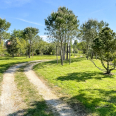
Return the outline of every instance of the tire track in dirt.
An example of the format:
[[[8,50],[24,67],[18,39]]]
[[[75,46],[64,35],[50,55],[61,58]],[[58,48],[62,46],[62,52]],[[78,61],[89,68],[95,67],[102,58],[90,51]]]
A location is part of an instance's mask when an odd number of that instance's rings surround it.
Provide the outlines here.
[[[57,96],[53,94],[51,90],[42,82],[34,72],[32,69],[34,65],[38,64],[39,63],[35,63],[28,65],[24,70],[25,74],[29,80],[29,81],[35,85],[38,90],[39,94],[42,95],[42,96],[46,102],[51,108],[52,106],[52,110],[55,114],[55,112],[59,113],[59,116],[78,116],[73,110],[73,109],[69,107],[69,105],[60,100]]]
[[[19,64],[11,67],[4,73],[3,77],[2,88],[2,92],[0,98],[0,116],[6,116],[10,115],[10,114],[15,112],[24,107],[25,107],[25,104],[22,100],[20,96],[20,93],[18,91],[14,81],[14,73],[16,70],[18,68],[26,64],[27,63],[21,63],[23,64]]]

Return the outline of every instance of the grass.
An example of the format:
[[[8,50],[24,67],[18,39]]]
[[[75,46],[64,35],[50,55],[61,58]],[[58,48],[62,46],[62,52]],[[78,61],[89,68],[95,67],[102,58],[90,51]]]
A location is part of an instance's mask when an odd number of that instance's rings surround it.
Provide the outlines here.
[[[76,59],[72,59],[72,63],[69,65],[70,64],[66,61],[64,64],[64,66],[62,66],[59,64],[57,65],[56,61],[52,61],[41,63],[35,66],[34,69],[37,74],[46,81],[46,82],[61,98],[67,102],[72,105],[73,108],[80,110],[80,112],[84,112],[88,115],[97,116],[116,116],[116,76],[114,71],[114,75],[106,75],[102,73],[104,72],[99,71],[92,63],[91,61],[87,60],[84,58],[74,58]],[[100,62],[99,60],[95,60],[95,61],[99,67],[102,67]]]
[[[11,66],[18,63],[31,61],[35,60],[39,60],[50,59],[51,60],[57,58],[55,56],[51,55],[44,55],[42,56],[34,56],[33,58],[19,57],[13,57],[15,58],[9,57],[0,57],[0,95],[1,93],[1,85],[3,78],[3,73]]]
[[[27,107],[24,109],[20,111],[18,111],[12,114],[13,116],[13,114],[18,115],[18,113],[22,112],[22,111],[24,112],[24,116],[28,116],[26,115],[33,116],[53,116],[52,112],[50,110],[47,106],[45,102],[42,97],[38,94],[38,91],[37,91],[35,86],[29,82],[29,81],[23,72],[24,71],[23,69],[25,68],[21,67],[16,73],[15,76],[15,80],[17,87],[20,92],[21,97],[22,97],[24,102],[26,103]]]

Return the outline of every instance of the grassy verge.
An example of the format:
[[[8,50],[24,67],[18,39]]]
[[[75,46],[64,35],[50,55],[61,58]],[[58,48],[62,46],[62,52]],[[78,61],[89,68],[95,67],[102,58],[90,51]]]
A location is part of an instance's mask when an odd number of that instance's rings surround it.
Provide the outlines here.
[[[16,73],[15,76],[15,81],[17,85],[17,87],[21,94],[21,96],[26,104],[27,105],[26,109],[24,109],[25,114],[23,115],[25,116],[29,115],[30,116],[53,116],[52,112],[50,110],[47,106],[44,100],[43,99],[38,93],[34,85],[31,84],[23,72],[24,71],[22,66]]]
[[[72,62],[70,66],[68,62],[63,63],[65,64],[62,67],[59,63],[58,66],[55,61],[53,61],[42,63],[39,64],[34,67],[35,72],[44,79],[46,80],[50,87],[52,87],[53,90],[56,91],[59,96],[67,102],[71,104],[73,108],[80,110],[80,112],[85,112],[89,115],[98,116],[116,116],[116,85],[115,87],[116,81],[116,76],[114,75],[105,75],[94,66],[90,61],[85,59],[86,58],[75,58],[77,59],[72,59]],[[98,66],[102,67],[100,61],[98,60],[94,61],[96,62]]]
[[[1,94],[1,85],[3,78],[3,73],[11,66],[18,63],[26,62],[30,61],[39,60],[50,59],[51,60],[57,58],[55,56],[51,55],[52,56],[48,55],[44,55],[42,56],[34,56],[33,58],[19,57],[13,57],[15,58],[9,57],[0,57],[0,96]]]

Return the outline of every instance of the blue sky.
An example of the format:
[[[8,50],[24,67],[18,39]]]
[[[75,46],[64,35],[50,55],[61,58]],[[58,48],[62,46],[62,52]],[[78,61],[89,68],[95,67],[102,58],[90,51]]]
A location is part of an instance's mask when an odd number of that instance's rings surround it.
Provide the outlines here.
[[[22,30],[27,27],[34,27],[39,28],[40,31],[39,34],[41,36],[45,39],[46,36],[44,34],[45,32],[44,27],[45,29],[45,24],[44,19],[48,17],[53,11],[57,11],[58,7],[63,6],[67,7],[68,8],[73,11],[76,16],[78,16],[78,20],[80,21],[80,25],[89,19],[95,19],[99,21],[103,20],[104,21],[108,23],[109,23],[109,27],[116,32],[116,1],[114,0],[0,0],[0,18],[4,19],[4,18],[9,22],[11,23],[11,26],[9,30],[10,32],[15,29],[20,29]]]

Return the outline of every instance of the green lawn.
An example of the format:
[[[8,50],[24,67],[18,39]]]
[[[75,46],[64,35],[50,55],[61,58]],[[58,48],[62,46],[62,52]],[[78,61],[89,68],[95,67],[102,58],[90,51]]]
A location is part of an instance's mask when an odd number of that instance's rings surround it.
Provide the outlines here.
[[[76,59],[72,59],[72,62],[70,66],[68,62],[64,62],[64,66],[61,66],[60,63],[57,65],[56,61],[52,61],[43,63],[41,63],[35,66],[34,69],[38,75],[42,78],[44,78],[45,82],[55,91],[57,91],[57,93],[61,98],[62,99],[71,104],[76,110],[76,107],[79,111],[80,112],[85,112],[89,115],[100,116],[116,116],[116,76],[114,71],[114,75],[105,75],[94,66],[91,61],[87,60],[84,58],[74,58]],[[100,62],[99,60],[95,60],[98,66],[102,67]]]
[[[49,55],[44,55],[42,56],[34,56],[33,58],[19,57],[13,57],[15,58],[9,57],[0,57],[0,95],[1,93],[1,83],[3,79],[3,73],[11,66],[18,63],[31,61],[36,60],[38,60],[51,59],[49,60],[57,58],[55,57],[57,56]]]

